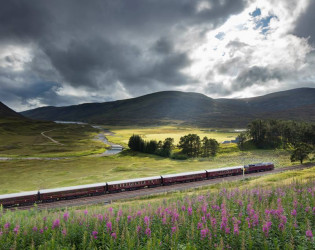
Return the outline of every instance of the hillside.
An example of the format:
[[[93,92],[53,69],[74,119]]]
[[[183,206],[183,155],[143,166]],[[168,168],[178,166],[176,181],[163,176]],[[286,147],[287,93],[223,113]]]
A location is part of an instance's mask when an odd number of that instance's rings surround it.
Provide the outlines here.
[[[310,121],[315,122],[315,115],[314,111],[315,99],[315,88],[302,88],[279,92],[257,97],[242,99],[213,99],[202,94],[188,92],[170,91],[158,92],[135,98],[110,102],[98,103],[91,103],[62,107],[44,107],[21,112],[27,117],[44,120],[52,120],[81,121],[114,125],[159,125],[164,124],[177,123],[211,127],[237,127],[244,126],[251,120],[257,118],[268,118],[291,119]]]
[[[7,118],[19,118],[23,119],[24,117],[20,114],[11,109],[5,105],[1,102],[0,103],[0,119]]]

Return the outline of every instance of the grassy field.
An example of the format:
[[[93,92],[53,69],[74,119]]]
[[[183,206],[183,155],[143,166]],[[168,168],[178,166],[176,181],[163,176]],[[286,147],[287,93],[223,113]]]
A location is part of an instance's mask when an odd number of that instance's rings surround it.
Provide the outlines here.
[[[87,155],[95,153],[104,152],[106,145],[93,139],[99,131],[87,125],[65,124],[57,124],[50,122],[40,122],[25,120],[9,120],[0,119],[0,156],[21,157],[27,156],[54,157],[76,156]],[[56,144],[41,134],[43,132],[61,144]]]
[[[284,151],[260,150],[245,152],[238,152],[222,154],[214,158],[204,159],[194,159],[182,161],[178,160],[173,160],[156,156],[126,151],[118,155],[105,157],[79,157],[71,159],[57,160],[13,160],[0,163],[0,193],[9,193],[30,190],[35,190],[41,188],[47,188],[76,185],[98,182],[105,182],[113,180],[117,180],[140,177],[152,176],[170,173],[176,173],[188,171],[207,169],[230,166],[241,165],[254,162],[271,161],[275,162],[276,167],[291,165],[288,153]]]
[[[260,150],[240,151],[235,144],[222,145],[218,155],[213,158],[206,158],[183,160],[175,160],[147,154],[137,153],[126,150],[116,156],[94,157],[97,152],[104,151],[105,144],[92,140],[98,132],[90,127],[78,125],[61,125],[40,123],[33,126],[15,126],[13,131],[0,131],[6,140],[0,142],[0,156],[29,156],[70,157],[69,159],[49,160],[24,160],[20,159],[0,162],[0,194],[57,187],[77,185],[125,179],[151,176],[231,166],[242,165],[250,163],[272,161],[276,167],[288,166],[292,164],[289,159],[289,153],[283,150]],[[141,134],[144,138],[161,140],[167,137],[172,137],[178,140],[180,136],[190,133],[197,133],[200,137],[207,136],[211,138],[215,138],[219,141],[230,140],[236,137],[237,133],[233,130],[227,130],[202,129],[183,127],[179,128],[171,127],[128,128],[120,127],[110,127],[115,134],[108,137],[110,141],[126,145],[130,135],[135,134]],[[64,145],[56,145],[42,136],[40,132],[55,129],[47,134]],[[16,148],[7,148],[15,144]]]
[[[144,127],[146,128],[132,127],[128,128],[124,127],[108,127],[111,131],[115,133],[115,135],[108,138],[115,143],[118,143],[126,146],[131,135],[136,134],[141,135],[145,140],[149,140],[153,139],[158,141],[163,140],[169,137],[174,138],[174,143],[177,144],[182,136],[189,134],[198,134],[201,139],[206,136],[209,138],[214,138],[220,143],[226,140],[234,140],[240,132],[237,132],[233,129],[215,129],[211,128],[205,129],[206,128],[185,127],[161,126],[157,127]]]
[[[19,211],[2,213],[0,208],[0,249],[172,249],[314,249],[315,245],[314,233],[315,198],[315,167],[311,169],[275,174],[264,177],[250,178],[240,181],[213,185],[203,188],[152,196],[117,202],[110,205],[94,205],[86,207],[78,207],[40,211]]]

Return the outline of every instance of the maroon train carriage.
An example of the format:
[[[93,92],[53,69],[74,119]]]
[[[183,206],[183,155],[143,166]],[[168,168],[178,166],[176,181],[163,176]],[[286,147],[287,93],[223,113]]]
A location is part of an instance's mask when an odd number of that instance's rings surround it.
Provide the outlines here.
[[[106,183],[94,183],[96,184],[81,185],[77,186],[65,187],[61,188],[49,189],[40,190],[40,200],[44,202],[46,201],[50,201],[62,199],[66,199],[79,197],[96,195],[105,194],[106,190]]]
[[[233,175],[239,175],[243,173],[243,166],[237,166],[233,167],[227,167],[223,168],[215,169],[206,170],[207,174],[207,178],[211,179],[214,178],[226,176]]]
[[[109,192],[113,192],[129,190],[143,188],[147,187],[151,187],[160,186],[162,183],[161,178],[160,176],[156,176],[154,177],[149,177],[134,179],[123,180],[117,181],[107,182],[107,191]]]
[[[266,171],[270,171],[274,169],[274,164],[272,163],[258,163],[256,164],[252,164],[246,165],[244,166],[245,170],[245,172],[246,174],[255,172]]]
[[[176,174],[163,175],[162,178],[163,184],[167,185],[170,184],[180,182],[187,182],[194,181],[203,180],[207,178],[207,174],[205,170],[201,170],[203,171],[187,172]]]
[[[0,195],[0,205],[4,206],[2,207],[7,207],[17,205],[24,205],[37,203],[35,202],[38,201],[38,191],[30,191],[28,192],[14,193],[10,194]]]

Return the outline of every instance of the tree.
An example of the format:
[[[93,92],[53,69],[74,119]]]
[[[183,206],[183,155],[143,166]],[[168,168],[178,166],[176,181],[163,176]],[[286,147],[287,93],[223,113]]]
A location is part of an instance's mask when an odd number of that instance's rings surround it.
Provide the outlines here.
[[[244,148],[245,141],[247,140],[247,137],[245,132],[241,132],[237,137],[236,140],[237,138],[237,144],[240,150],[243,150]]]
[[[174,139],[172,138],[166,138],[163,143],[161,149],[160,149],[158,154],[165,157],[169,157],[171,154],[171,152],[174,147]]]
[[[309,154],[312,152],[313,148],[311,145],[304,143],[299,143],[294,146],[294,150],[292,151],[291,158],[291,162],[298,161],[299,161],[302,165],[304,160],[309,159]]]
[[[144,141],[143,140],[139,135],[132,135],[129,140],[128,145],[130,149],[136,151],[140,151],[141,148],[143,148]]]
[[[183,153],[190,157],[198,157],[201,151],[201,144],[200,137],[196,134],[189,134],[180,138],[179,144],[178,147],[182,149],[182,153]]]
[[[210,154],[211,156],[215,156],[217,153],[219,148],[219,144],[215,139],[211,139],[210,137],[209,141],[210,147]]]
[[[214,139],[209,139],[206,137],[204,137],[202,141],[202,146],[201,148],[202,156],[205,157],[215,156],[216,155],[219,148],[219,143]]]

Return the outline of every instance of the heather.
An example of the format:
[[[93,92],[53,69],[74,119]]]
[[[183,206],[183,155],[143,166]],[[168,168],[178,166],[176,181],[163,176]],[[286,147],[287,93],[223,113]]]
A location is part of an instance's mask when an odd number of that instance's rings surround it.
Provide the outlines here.
[[[217,191],[209,190],[198,191],[192,195],[184,194],[174,197],[155,200],[143,200],[103,206],[92,206],[85,209],[72,208],[68,210],[7,212],[1,211],[0,224],[0,249],[165,249],[315,249],[315,196],[315,183],[313,179],[306,181],[293,181],[288,184],[279,184],[271,187],[237,188],[221,189]]]

